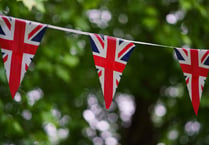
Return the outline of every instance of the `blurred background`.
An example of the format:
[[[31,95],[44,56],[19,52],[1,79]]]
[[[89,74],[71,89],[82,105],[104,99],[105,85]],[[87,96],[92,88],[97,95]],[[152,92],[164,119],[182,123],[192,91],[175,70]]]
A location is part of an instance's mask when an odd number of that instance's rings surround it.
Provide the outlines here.
[[[0,144],[5,145],[209,145],[209,128],[208,124],[209,118],[209,88],[207,80],[201,101],[198,116],[195,116],[185,83],[183,74],[171,48],[166,48],[138,45],[131,56],[124,72],[116,94],[109,110],[106,110],[97,73],[94,64],[88,37],[56,30],[48,29],[29,69],[14,99],[12,101],[2,59],[0,61]],[[0,0],[0,13],[6,15],[58,26],[124,38],[180,47],[199,48],[205,49],[209,48],[209,1],[205,0],[121,0],[23,0]]]

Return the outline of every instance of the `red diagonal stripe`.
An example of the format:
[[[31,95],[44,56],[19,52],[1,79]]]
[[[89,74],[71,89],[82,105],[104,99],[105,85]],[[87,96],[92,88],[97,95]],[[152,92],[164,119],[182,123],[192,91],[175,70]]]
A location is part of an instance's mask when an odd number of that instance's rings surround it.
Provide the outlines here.
[[[2,17],[2,18],[9,29],[10,31],[11,29],[11,24],[9,20],[7,20],[9,19],[3,16]]]
[[[188,51],[187,50],[183,48],[184,49],[182,49],[187,56],[188,56]]]
[[[98,73],[99,78],[102,74],[102,71],[100,70]]]
[[[209,53],[209,51],[206,51],[206,52],[201,59],[201,64],[203,62],[208,55]]]
[[[3,59],[4,64],[8,59],[8,55],[6,55]]]
[[[129,44],[125,46],[127,47],[125,47],[119,52],[118,57],[120,58],[128,49],[134,45],[133,43],[129,43]]]
[[[29,66],[26,64],[25,65],[25,70],[26,72]]]
[[[116,84],[118,87],[119,83],[119,82],[116,78]]]
[[[186,79],[186,84],[190,83],[189,82],[189,78]]]
[[[30,39],[38,30],[42,28],[42,25],[40,24],[32,30],[28,35],[28,39]]]
[[[103,49],[104,49],[104,44],[103,40],[98,34],[94,34],[99,41]]]

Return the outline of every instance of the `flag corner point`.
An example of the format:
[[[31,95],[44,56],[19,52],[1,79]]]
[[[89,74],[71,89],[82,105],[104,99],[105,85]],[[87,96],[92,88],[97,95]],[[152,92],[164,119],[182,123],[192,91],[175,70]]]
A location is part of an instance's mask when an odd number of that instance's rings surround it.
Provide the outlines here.
[[[196,109],[194,109],[195,115],[198,116],[198,108]]]
[[[106,109],[109,109],[111,105],[111,101],[109,104],[109,102],[105,102]]]
[[[194,111],[196,116],[198,115],[199,105],[197,106],[193,106]]]

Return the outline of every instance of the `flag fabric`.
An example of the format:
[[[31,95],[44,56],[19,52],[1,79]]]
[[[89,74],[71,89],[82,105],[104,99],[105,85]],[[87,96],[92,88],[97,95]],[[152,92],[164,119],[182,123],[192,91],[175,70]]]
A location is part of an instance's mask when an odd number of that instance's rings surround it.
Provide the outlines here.
[[[13,99],[19,87],[21,82],[23,79],[24,75],[28,68],[34,56],[43,36],[47,27],[47,25],[29,21],[4,16],[0,16],[0,44],[4,65],[6,72],[7,79],[9,83],[10,91]]]
[[[132,43],[125,41],[121,40],[121,39],[108,36],[98,35],[100,34],[91,34],[90,37],[94,61],[100,81],[105,101],[106,106],[107,110],[111,105],[112,99],[118,86],[122,73],[127,63],[131,53],[135,47],[136,46]]]
[[[209,66],[209,50],[192,49],[176,48],[175,51],[176,55],[181,67],[185,77],[185,79],[190,97],[191,100],[193,105],[194,110],[196,114],[197,115],[199,107],[200,101],[206,78],[207,78]]]

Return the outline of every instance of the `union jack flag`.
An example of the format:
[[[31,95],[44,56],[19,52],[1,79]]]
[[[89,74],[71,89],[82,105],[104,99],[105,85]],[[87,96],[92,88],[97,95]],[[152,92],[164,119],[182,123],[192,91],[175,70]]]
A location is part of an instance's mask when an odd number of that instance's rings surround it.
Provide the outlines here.
[[[7,79],[9,83],[10,91],[13,99],[18,89],[20,84],[23,79],[24,75],[28,68],[34,56],[42,38],[47,27],[46,25],[40,24],[35,22],[27,21],[10,17],[2,16],[0,16],[0,45],[3,59],[4,65],[6,72]]]
[[[127,63],[131,53],[135,47],[136,46],[132,43],[121,40],[121,39],[108,36],[105,36],[97,34],[91,34],[90,37],[93,54],[93,56],[95,64],[97,70],[101,85],[105,101],[106,106],[107,110],[111,105],[112,99],[118,86],[122,73]]]
[[[185,79],[190,97],[191,100],[193,105],[194,110],[196,114],[197,115],[199,107],[200,101],[206,78],[207,78],[209,67],[209,50],[192,49],[176,48],[175,51],[176,55],[181,67],[185,77]]]

